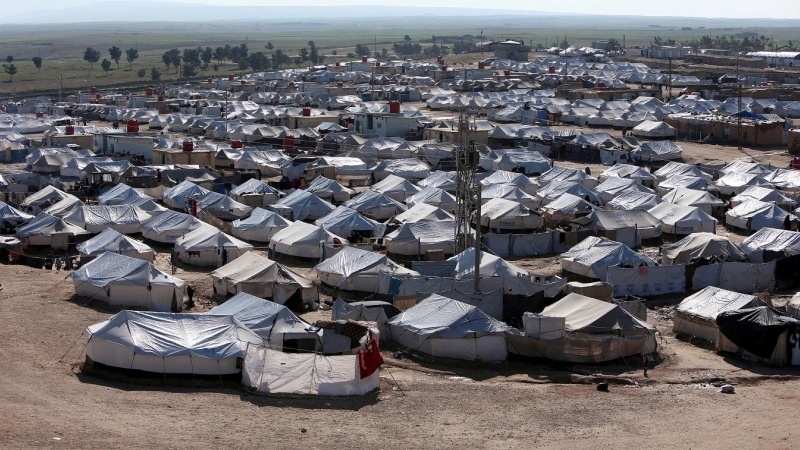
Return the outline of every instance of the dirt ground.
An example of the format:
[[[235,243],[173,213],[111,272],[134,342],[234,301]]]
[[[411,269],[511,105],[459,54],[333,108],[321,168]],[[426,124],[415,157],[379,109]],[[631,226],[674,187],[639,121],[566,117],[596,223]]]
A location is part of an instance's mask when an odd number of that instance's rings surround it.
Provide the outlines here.
[[[522,446],[545,448],[596,448],[606,446],[789,448],[798,445],[800,433],[792,424],[800,396],[798,370],[772,368],[724,356],[671,336],[671,308],[654,308],[649,319],[661,329],[659,364],[644,377],[638,360],[596,366],[564,365],[514,360],[495,366],[475,366],[417,359],[394,359],[390,350],[385,353],[381,392],[362,398],[277,398],[254,395],[234,387],[179,387],[159,383],[131,384],[81,374],[74,364],[83,360],[83,329],[114,314],[100,304],[75,299],[73,286],[66,273],[2,265],[0,304],[0,449],[53,447],[64,448],[281,448],[301,446],[314,448],[509,448]],[[215,304],[206,270],[178,269],[177,275],[197,286],[198,310],[205,310]],[[719,394],[713,384],[734,382],[738,393],[731,395]],[[599,393],[591,383],[607,378],[611,383],[610,393]],[[160,254],[156,265],[166,270],[168,254]],[[326,311],[310,313],[314,318],[326,316]]]

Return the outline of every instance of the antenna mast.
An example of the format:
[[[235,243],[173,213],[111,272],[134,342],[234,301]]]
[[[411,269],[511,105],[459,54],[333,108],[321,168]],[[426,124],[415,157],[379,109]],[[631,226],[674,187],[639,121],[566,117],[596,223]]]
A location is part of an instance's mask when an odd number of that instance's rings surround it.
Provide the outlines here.
[[[471,247],[475,249],[475,267],[474,276],[476,293],[480,293],[480,275],[479,271],[480,263],[480,221],[481,217],[480,204],[480,185],[477,180],[476,174],[479,157],[474,140],[470,140],[470,119],[474,120],[465,108],[459,111],[458,122],[458,145],[456,151],[456,165],[457,169],[456,190],[455,239],[456,253],[460,253]],[[470,225],[473,212],[476,226],[474,232]]]

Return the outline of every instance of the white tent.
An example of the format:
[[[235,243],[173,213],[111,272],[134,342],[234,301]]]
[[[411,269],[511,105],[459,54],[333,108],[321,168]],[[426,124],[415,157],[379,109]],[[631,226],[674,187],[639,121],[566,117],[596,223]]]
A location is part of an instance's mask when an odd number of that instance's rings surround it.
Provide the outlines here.
[[[533,175],[542,174],[550,170],[552,161],[535,151],[529,151],[526,150],[522,151],[506,152],[492,163],[492,171],[503,170],[511,172],[521,172],[527,175]]]
[[[32,213],[37,214],[48,207],[57,203],[66,198],[78,199],[76,197],[49,185],[28,196],[20,205],[22,209]]]
[[[413,206],[406,211],[392,218],[390,222],[399,224],[424,221],[452,220],[455,216],[435,206],[422,203]]]
[[[750,186],[731,199],[731,206],[734,207],[748,199],[753,199],[769,203],[774,203],[780,207],[789,211],[794,210],[797,206],[799,202],[795,199],[787,196],[775,189],[770,187]]]
[[[773,228],[784,228],[785,220],[788,218],[791,223],[796,223],[797,217],[782,209],[772,203],[768,203],[753,199],[747,199],[725,213],[725,223],[731,226],[750,231],[756,231],[766,227]]]
[[[659,139],[669,139],[677,137],[675,128],[662,121],[645,120],[633,128],[631,132],[632,135],[640,138]]]
[[[648,257],[637,253],[625,245],[602,237],[588,237],[560,256],[562,270],[586,277],[605,280],[607,268],[616,266],[629,267],[655,266],[655,262]]]
[[[588,175],[584,170],[560,166],[554,166],[536,179],[539,186],[544,186],[554,181],[565,182],[574,182],[580,184],[589,189],[592,189],[598,185],[598,180]]]
[[[405,203],[410,207],[423,203],[436,206],[446,211],[454,211],[456,208],[456,199],[453,195],[442,189],[434,187],[426,187],[417,193],[405,199]]]
[[[349,239],[356,236],[381,238],[387,229],[385,225],[369,218],[355,210],[342,205],[321,218],[316,220],[314,224],[323,228],[345,239]]]
[[[42,212],[26,224],[17,227],[16,234],[19,239],[25,244],[36,246],[50,246],[55,249],[66,249],[78,236],[90,234],[87,231],[79,227],[68,223],[57,217]]]
[[[162,193],[162,199],[163,203],[173,209],[185,210],[188,205],[189,207],[187,200],[193,197],[204,195],[210,191],[187,180],[180,183]]]
[[[759,298],[750,295],[729,291],[713,286],[709,286],[684,299],[676,308],[673,329],[676,334],[684,334],[702,339],[714,343],[717,333],[716,317],[722,312],[754,307],[765,305]]]
[[[125,184],[118,184],[111,189],[100,195],[98,199],[100,204],[107,205],[127,204],[131,199],[149,199],[150,197]]]
[[[510,172],[502,170],[498,170],[480,181],[484,186],[488,186],[498,184],[506,184],[517,188],[531,195],[534,195],[538,189],[538,184],[533,181],[522,173]]]
[[[382,161],[372,169],[374,173],[376,180],[383,180],[392,174],[405,179],[412,180],[421,180],[427,178],[431,173],[431,169],[429,165],[416,158],[407,158],[405,159],[400,159],[386,160]]]
[[[733,172],[727,174],[716,180],[714,184],[721,194],[726,195],[736,195],[749,188],[757,186],[767,188],[772,188],[772,185],[765,180],[760,175],[749,173],[737,173]]]
[[[318,290],[311,280],[281,264],[252,252],[247,252],[238,258],[219,268],[211,273],[215,293],[221,295],[245,293],[268,299],[280,304],[292,303],[298,305],[319,301]]]
[[[380,181],[370,186],[370,189],[383,195],[399,202],[403,202],[407,198],[414,195],[420,191],[420,188],[404,178],[392,174]]]
[[[257,207],[247,219],[239,219],[232,222],[231,230],[231,234],[236,237],[242,239],[259,242],[269,242],[270,238],[277,232],[286,228],[294,223],[274,212]]]
[[[484,187],[480,190],[481,202],[485,204],[493,199],[503,199],[517,202],[530,209],[536,209],[541,203],[539,199],[510,184],[497,184]]]
[[[235,220],[245,217],[252,212],[253,208],[238,202],[226,195],[215,192],[208,192],[202,195],[195,196],[198,211],[204,211],[213,216],[223,220]]]
[[[481,225],[486,227],[496,232],[500,232],[513,230],[518,233],[541,228],[544,226],[544,220],[541,214],[515,201],[498,198],[493,198],[481,206]]]
[[[530,273],[522,269],[497,256],[481,251],[480,254],[480,277],[509,277],[514,278],[527,277]],[[455,267],[453,277],[457,279],[474,279],[475,275],[475,248],[469,248],[464,251],[446,260],[455,263]]]
[[[667,202],[663,202],[647,211],[662,222],[662,229],[664,233],[679,235],[686,235],[698,232],[704,232],[715,233],[716,230],[717,220],[697,207],[689,206],[675,205]]]
[[[403,277],[414,276],[420,276],[416,271],[409,270],[394,262],[385,255],[351,247],[345,247],[331,257],[318,264],[314,268],[321,282],[325,284],[342,290],[374,293],[381,292],[388,293],[388,286],[380,286],[380,274],[390,274]]]
[[[263,340],[231,316],[216,316],[201,314],[180,314],[126,311],[121,311],[106,321],[87,327],[85,335],[89,340],[85,350],[87,358],[93,362],[116,368],[164,374],[225,375],[239,373],[237,360],[244,357],[247,349],[265,346]]]
[[[230,192],[231,198],[243,204],[253,207],[260,207],[267,206],[275,202],[282,196],[281,192],[260,180],[254,178],[248,180],[244,183],[233,188]]]
[[[523,314],[524,333],[509,332],[507,336],[509,352],[531,357],[544,357],[552,360],[579,363],[599,363],[623,357],[654,353],[657,347],[655,327],[633,316],[620,305],[599,300],[574,293],[571,293],[543,310],[541,314],[527,313]]]
[[[425,221],[406,223],[396,230],[385,237],[385,243],[388,254],[392,254],[410,257],[425,256],[428,251],[436,251],[441,250],[445,256],[454,254],[455,243],[454,230],[454,223],[451,219],[442,221]]]
[[[656,176],[652,174],[644,168],[636,165],[618,163],[611,167],[601,174],[598,178],[601,183],[611,178],[620,178],[637,180],[643,185],[652,188],[657,180]]]
[[[92,233],[98,233],[109,228],[113,229],[123,234],[130,234],[137,233],[141,231],[142,224],[151,219],[151,216],[137,207],[129,205],[100,205],[96,206],[84,206],[77,208],[69,214],[63,217],[66,222],[79,226]]]
[[[33,219],[35,216],[22,212],[4,202],[0,202],[0,228],[7,229],[12,229]]]
[[[509,328],[506,324],[490,317],[476,307],[436,294],[434,294],[413,307],[391,319],[388,323],[393,339],[401,346],[437,357],[441,357],[497,363],[506,360],[507,350],[504,334]]]
[[[63,218],[71,214],[82,207],[87,206],[84,202],[74,197],[68,197],[44,209],[44,212],[57,217]]]
[[[84,257],[94,257],[99,256],[106,252],[114,253],[147,261],[152,263],[155,257],[155,253],[153,249],[145,244],[122,234],[111,228],[107,228],[96,236],[76,246],[76,250]]]
[[[141,227],[142,236],[147,239],[162,243],[173,244],[181,237],[193,231],[203,228],[216,229],[190,215],[173,211],[166,211],[144,223]]]
[[[662,198],[663,201],[677,205],[697,207],[707,214],[711,214],[716,210],[723,208],[726,203],[707,191],[678,187],[665,194]]]
[[[212,227],[205,227],[193,231],[181,237],[176,240],[174,250],[177,254],[179,260],[191,265],[220,267],[235,259],[254,248],[252,245],[228,235]]]
[[[776,255],[780,257],[786,257],[800,254],[800,232],[764,227],[745,239],[740,246],[751,262],[762,263],[767,261],[766,255]]]
[[[616,196],[615,198],[608,202],[606,206],[615,210],[625,210],[629,211],[638,210],[648,210],[663,202],[661,198],[654,194],[637,191],[629,191]]]
[[[705,232],[694,233],[674,243],[662,247],[662,265],[682,264],[686,264],[695,259],[716,257],[723,261],[728,261],[739,262],[746,261],[746,255],[728,238]]]
[[[700,177],[676,175],[663,180],[658,184],[657,191],[658,194],[663,197],[668,193],[676,189],[707,190],[709,186],[708,181],[704,178]]]
[[[336,181],[322,176],[319,176],[312,181],[305,189],[305,190],[326,201],[337,203],[341,203],[346,201],[356,194],[354,190],[345,187]]]
[[[457,174],[454,172],[437,171],[426,178],[417,182],[417,185],[424,188],[430,186],[436,187],[447,191],[453,193],[456,191],[457,179]]]
[[[312,326],[297,316],[286,306],[256,296],[241,292],[226,301],[222,304],[211,309],[207,314],[214,316],[231,316],[261,338],[273,349],[280,351],[286,350],[295,351],[313,351],[321,349],[321,339],[319,331],[308,331]]]
[[[120,306],[146,308],[153,311],[181,311],[185,285],[184,281],[159,270],[151,262],[114,253],[106,252],[69,275],[73,280],[77,296],[103,301],[113,306]]]
[[[320,227],[302,222],[296,222],[291,226],[286,228],[273,235],[270,240],[269,247],[273,252],[284,255],[294,257],[319,259],[322,255],[322,245],[328,245],[330,246],[343,244],[343,240],[335,235]]]
[[[591,203],[599,205],[602,201],[598,194],[579,183],[571,181],[563,181],[555,180],[540,188],[536,195],[541,201],[545,205],[555,200],[564,194],[571,194],[584,199]]]
[[[546,219],[566,226],[568,222],[579,216],[586,215],[590,213],[596,209],[594,205],[586,201],[582,198],[568,193],[565,193],[560,196],[546,205],[544,209]]]
[[[703,178],[707,181],[711,181],[712,177],[701,170],[699,167],[674,161],[670,161],[665,165],[652,173],[657,177],[660,182],[677,176]]]
[[[570,224],[578,230],[595,230],[598,234],[631,247],[637,247],[641,240],[660,237],[662,233],[662,222],[648,212],[641,210],[626,211],[614,210],[595,210],[587,216],[576,220]]]
[[[607,179],[593,189],[600,197],[602,201],[606,203],[612,200],[619,195],[630,192],[654,193],[654,191],[640,184],[637,180],[616,177],[612,177]]]
[[[297,190],[268,207],[268,208],[284,217],[294,221],[315,220],[324,216],[335,209],[333,205],[311,193],[303,190]]]
[[[406,206],[384,195],[368,189],[343,204],[346,206],[364,214],[376,220],[383,220],[388,219],[407,210]]]

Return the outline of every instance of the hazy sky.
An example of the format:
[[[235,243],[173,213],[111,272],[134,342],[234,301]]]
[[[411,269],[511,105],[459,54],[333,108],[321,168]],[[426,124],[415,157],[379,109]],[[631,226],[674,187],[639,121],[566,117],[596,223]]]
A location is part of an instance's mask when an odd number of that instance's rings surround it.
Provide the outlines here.
[[[175,2],[192,3],[202,3],[226,5],[278,6],[347,5],[372,5],[381,4],[403,6],[490,8],[499,9],[524,10],[615,15],[683,16],[694,17],[765,18],[787,19],[800,17],[800,0],[671,0],[663,1],[641,0],[595,0],[537,1],[524,2],[517,0],[413,0],[397,1],[375,0],[200,0],[170,0]],[[46,3],[50,8],[76,6],[101,1],[111,2],[131,0],[61,0],[57,2],[38,0],[19,1],[11,0],[0,0],[6,13],[17,13],[40,7],[39,3]]]

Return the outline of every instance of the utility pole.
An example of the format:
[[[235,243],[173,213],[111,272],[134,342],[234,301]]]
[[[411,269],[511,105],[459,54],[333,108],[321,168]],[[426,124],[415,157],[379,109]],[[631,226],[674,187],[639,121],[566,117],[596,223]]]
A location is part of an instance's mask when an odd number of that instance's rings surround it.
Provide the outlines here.
[[[457,171],[455,233],[455,239],[456,253],[461,253],[473,246],[475,253],[475,290],[479,293],[480,237],[481,212],[480,207],[480,187],[476,177],[478,159],[478,154],[474,140],[470,140],[470,116],[464,108],[459,112],[458,121],[458,145],[456,151],[456,161]],[[475,212],[474,219],[476,229],[473,234],[470,224],[473,211]]]
[[[671,98],[672,86],[672,57],[668,58],[668,91],[667,98],[669,99]]]
[[[58,99],[59,97],[59,102],[63,102],[62,92],[63,88],[63,73],[60,74],[59,94]]]
[[[738,149],[742,151],[742,139],[743,135],[742,126],[742,85],[740,77],[739,68],[739,54],[737,51],[736,66],[736,75],[737,107],[738,112],[737,115],[737,137]]]

